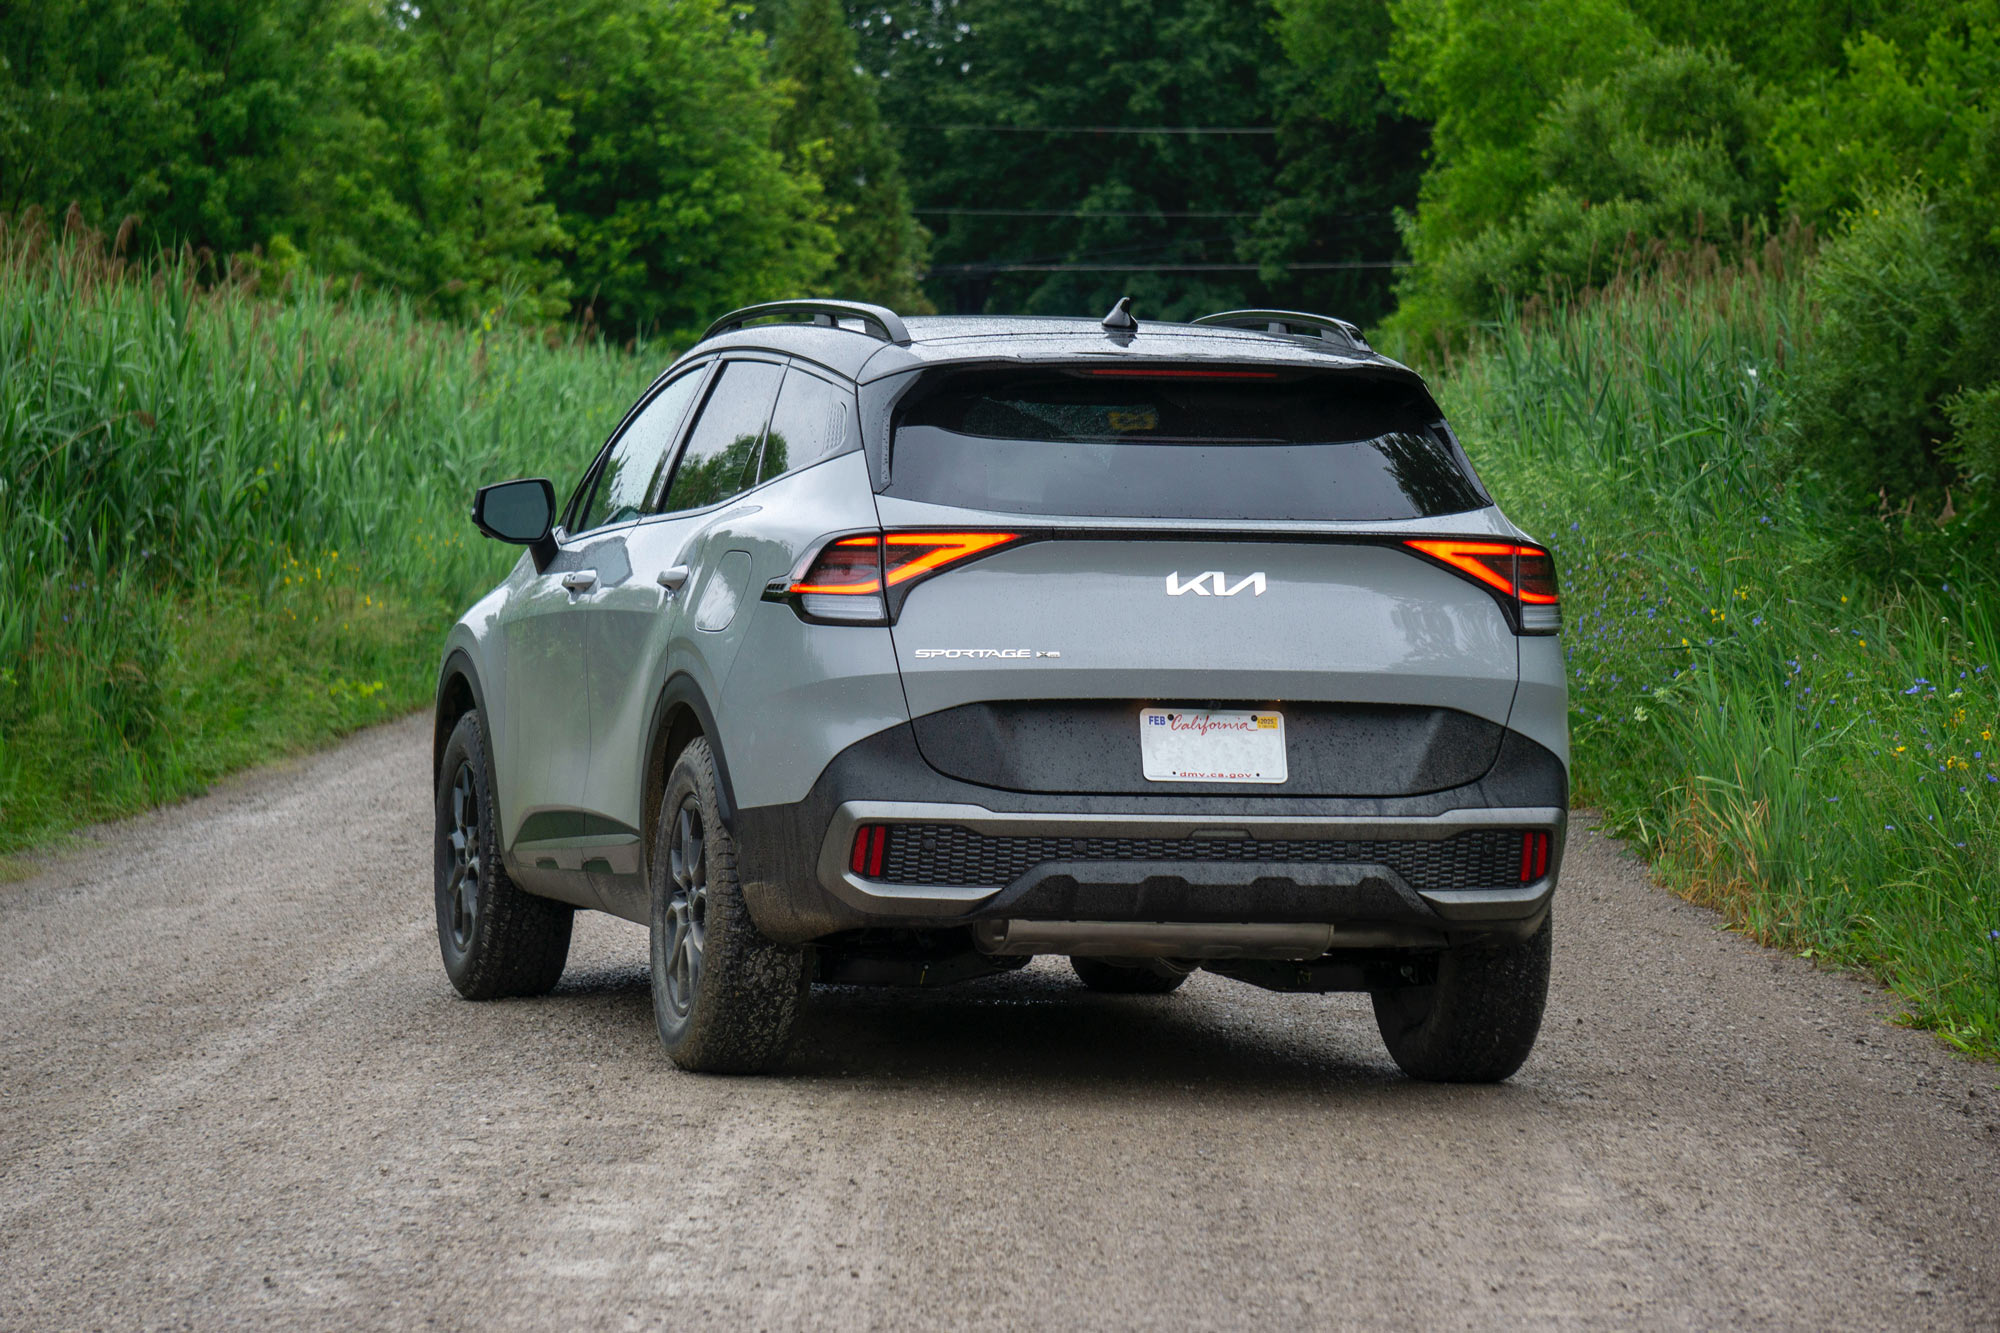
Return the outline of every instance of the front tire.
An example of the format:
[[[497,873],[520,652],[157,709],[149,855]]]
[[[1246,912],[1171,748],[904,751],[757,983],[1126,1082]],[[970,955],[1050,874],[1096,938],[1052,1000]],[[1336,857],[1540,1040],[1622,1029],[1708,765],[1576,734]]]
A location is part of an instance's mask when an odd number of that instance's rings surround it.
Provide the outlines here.
[[[497,820],[480,717],[475,709],[459,719],[443,751],[436,797],[435,882],[437,929],[444,966],[455,988],[468,1000],[546,994],[562,978],[570,943],[574,910],[567,905],[527,893],[512,882],[501,861]]]
[[[1434,982],[1374,991],[1372,997],[1378,1028],[1393,1060],[1409,1077],[1436,1082],[1499,1082],[1516,1073],[1533,1048],[1544,1012],[1551,966],[1552,918],[1545,918],[1539,929],[1526,940],[1505,946],[1461,947],[1441,954]]]
[[[676,1064],[693,1072],[763,1073],[782,1061],[810,985],[806,951],[773,943],[756,928],[742,896],[732,838],[719,819],[715,765],[707,740],[696,738],[683,750],[670,776],[660,812],[649,870],[652,892],[650,933],[653,1007],[661,1043]]]

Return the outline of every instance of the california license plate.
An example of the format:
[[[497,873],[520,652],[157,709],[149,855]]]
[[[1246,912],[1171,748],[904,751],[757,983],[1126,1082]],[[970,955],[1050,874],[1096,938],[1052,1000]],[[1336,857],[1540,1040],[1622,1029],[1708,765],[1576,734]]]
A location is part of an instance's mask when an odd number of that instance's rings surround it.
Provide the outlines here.
[[[1143,773],[1148,781],[1283,784],[1289,776],[1282,714],[1274,712],[1182,710],[1146,707],[1139,718]]]

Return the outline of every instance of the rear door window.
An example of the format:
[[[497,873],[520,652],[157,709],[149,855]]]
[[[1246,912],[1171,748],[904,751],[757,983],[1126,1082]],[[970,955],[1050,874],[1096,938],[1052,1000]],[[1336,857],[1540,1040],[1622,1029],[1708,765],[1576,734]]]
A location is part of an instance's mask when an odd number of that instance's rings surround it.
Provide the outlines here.
[[[731,361],[725,364],[688,436],[659,512],[679,512],[703,508],[726,500],[756,484],[765,428],[769,421],[783,371],[779,364],[757,361]]]
[[[962,374],[918,387],[897,414],[886,493],[916,500],[1004,512],[1085,516],[1265,520],[1374,521],[1426,517],[1481,508],[1488,501],[1460,461],[1432,399],[1417,385],[1346,375],[1298,375],[1255,370],[1191,372],[1163,369],[1149,371]]]

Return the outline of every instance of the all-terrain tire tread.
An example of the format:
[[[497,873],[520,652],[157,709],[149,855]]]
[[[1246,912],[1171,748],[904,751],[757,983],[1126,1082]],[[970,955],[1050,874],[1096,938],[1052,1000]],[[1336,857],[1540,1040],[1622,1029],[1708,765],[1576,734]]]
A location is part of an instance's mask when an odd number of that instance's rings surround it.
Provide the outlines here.
[[[1441,956],[1435,985],[1374,992],[1372,997],[1379,1030],[1395,1063],[1410,1077],[1433,1082],[1499,1082],[1517,1072],[1533,1048],[1545,1009],[1552,957],[1552,918],[1546,918],[1533,936],[1512,946],[1452,949]]]
[[[490,782],[481,718],[475,709],[461,717],[447,743],[440,769],[441,788],[450,782],[461,754],[470,760],[480,812],[482,882],[475,936],[461,968],[453,972],[449,951],[446,955],[447,971],[460,995],[472,1000],[541,995],[555,988],[565,971],[575,912],[571,906],[524,891],[508,877],[499,848],[497,810]]]
[[[695,1001],[683,1033],[675,1041],[662,1023],[661,1037],[675,1063],[691,1071],[715,1073],[756,1073],[769,1071],[783,1060],[811,985],[805,950],[772,942],[757,929],[742,895],[733,839],[716,814],[720,807],[713,756],[706,739],[696,738],[683,750],[667,783],[650,866],[657,898],[668,860],[666,843],[684,783],[691,783],[702,807],[707,868],[706,947]]]

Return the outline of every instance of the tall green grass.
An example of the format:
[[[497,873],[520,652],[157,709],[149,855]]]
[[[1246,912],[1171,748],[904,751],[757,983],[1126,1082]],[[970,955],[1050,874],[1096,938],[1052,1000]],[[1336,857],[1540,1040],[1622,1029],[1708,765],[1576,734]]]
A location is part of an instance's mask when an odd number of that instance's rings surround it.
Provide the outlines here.
[[[1556,549],[1564,595],[1577,796],[1652,855],[1667,880],[1761,941],[1874,972],[1906,997],[1909,1019],[1970,1051],[2000,1053],[2000,624],[1991,531],[1914,516],[1862,521],[1823,506],[1817,479],[1796,471],[1785,390],[1788,369],[1814,321],[1803,284],[1778,248],[1729,270],[1694,259],[1596,299],[1504,321],[1442,376],[1441,393],[1507,512]]]
[[[0,853],[35,844],[72,826],[192,792],[221,772],[415,707],[428,698],[440,631],[471,597],[502,575],[517,552],[480,540],[465,518],[477,483],[531,472],[572,479],[659,359],[549,341],[495,314],[475,329],[424,322],[399,301],[303,288],[278,301],[251,299],[226,282],[204,286],[186,256],[128,269],[95,235],[75,229],[59,239],[20,227],[0,235]]]

